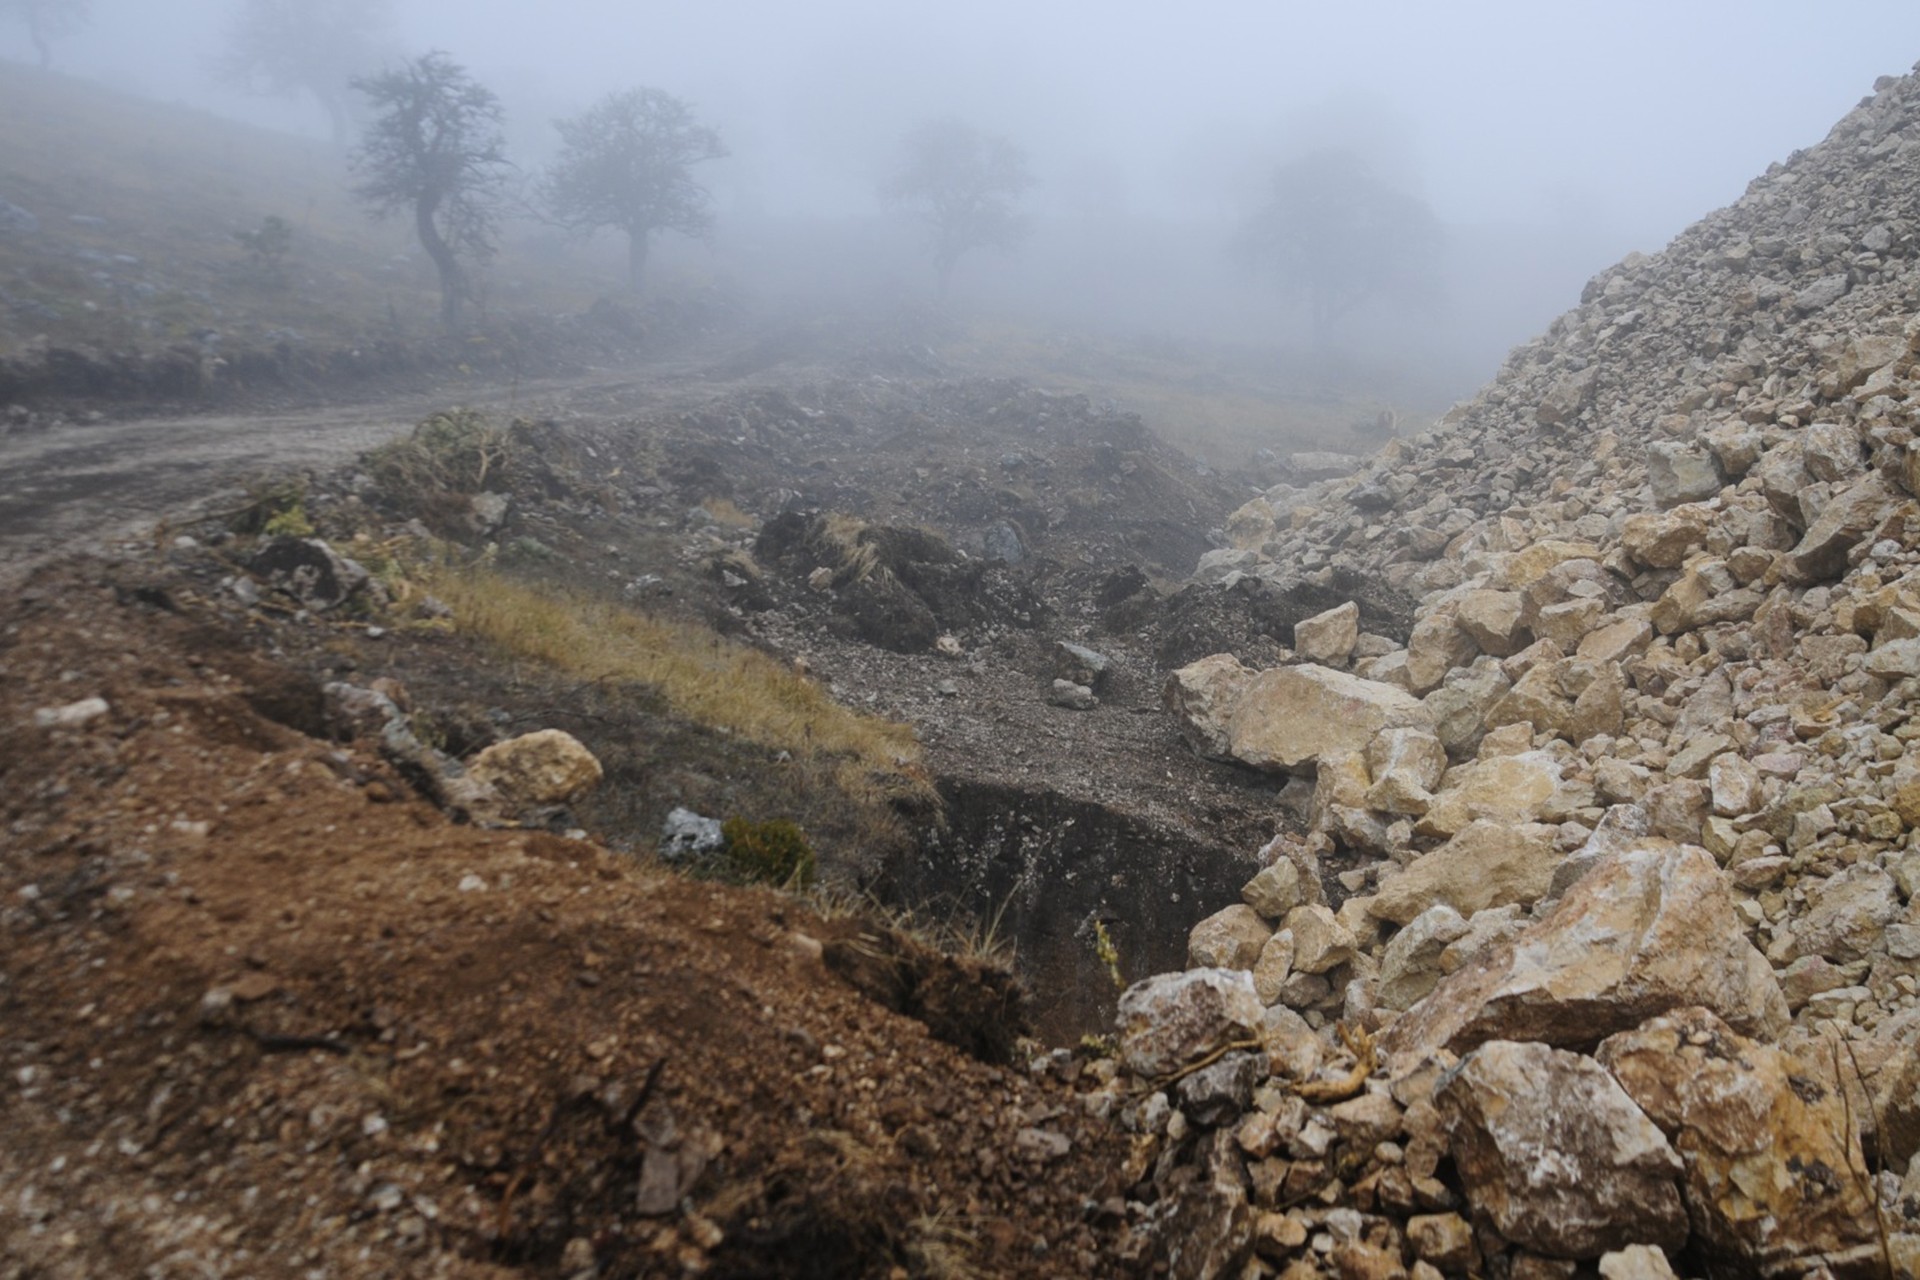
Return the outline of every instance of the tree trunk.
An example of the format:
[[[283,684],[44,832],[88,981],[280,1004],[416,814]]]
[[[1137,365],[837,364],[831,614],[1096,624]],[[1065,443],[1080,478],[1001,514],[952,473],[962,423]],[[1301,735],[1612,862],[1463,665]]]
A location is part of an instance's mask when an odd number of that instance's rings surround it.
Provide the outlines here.
[[[628,285],[630,293],[637,297],[643,292],[650,242],[649,233],[645,230],[629,230]]]
[[[313,94],[328,115],[332,142],[336,149],[343,152],[349,149],[353,142],[353,124],[347,104],[340,94],[315,89]]]
[[[465,277],[455,253],[440,234],[433,218],[441,198],[432,196],[422,198],[416,202],[416,228],[421,244],[434,264],[440,279],[442,324],[451,335],[461,330],[462,307],[467,289]]]

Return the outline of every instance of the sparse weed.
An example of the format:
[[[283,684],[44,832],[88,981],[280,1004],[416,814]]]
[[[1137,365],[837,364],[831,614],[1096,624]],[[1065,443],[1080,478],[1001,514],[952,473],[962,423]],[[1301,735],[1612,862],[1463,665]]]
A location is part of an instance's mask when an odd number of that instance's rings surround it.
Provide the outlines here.
[[[314,529],[304,510],[306,487],[305,482],[295,479],[258,480],[248,485],[246,503],[227,517],[227,526],[233,533],[243,536],[312,536]]]
[[[1096,957],[1106,970],[1116,990],[1125,990],[1126,983],[1121,971],[1118,949],[1103,921],[1096,919],[1094,923],[1094,948]]]
[[[758,527],[759,522],[740,508],[731,499],[710,497],[699,504],[716,523],[733,529],[750,530]]]

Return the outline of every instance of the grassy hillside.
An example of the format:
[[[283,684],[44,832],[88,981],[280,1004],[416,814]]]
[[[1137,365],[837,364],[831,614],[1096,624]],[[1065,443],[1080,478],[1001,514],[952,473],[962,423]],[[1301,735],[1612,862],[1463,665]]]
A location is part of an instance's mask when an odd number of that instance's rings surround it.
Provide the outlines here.
[[[353,202],[342,157],[318,141],[248,127],[198,111],[132,98],[85,82],[0,63],[0,198],[28,211],[38,220],[38,231],[0,230],[0,357],[19,354],[38,338],[55,345],[156,348],[216,330],[223,340],[258,345],[282,339],[332,346],[384,335],[430,332],[438,312],[434,276],[402,223],[376,224]],[[547,238],[518,227],[486,281],[489,306],[576,311],[592,301],[600,283],[586,259],[563,253]],[[293,227],[292,248],[283,271],[267,271],[234,236],[258,228],[269,215],[285,219]]]

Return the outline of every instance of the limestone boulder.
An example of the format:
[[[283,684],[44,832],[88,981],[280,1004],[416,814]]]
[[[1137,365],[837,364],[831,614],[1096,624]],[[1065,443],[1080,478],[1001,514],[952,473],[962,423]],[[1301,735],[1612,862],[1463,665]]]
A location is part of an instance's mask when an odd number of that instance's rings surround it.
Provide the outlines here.
[[[1451,671],[1440,688],[1433,691],[1424,698],[1436,735],[1452,758],[1461,759],[1472,755],[1484,734],[1488,712],[1505,696],[1512,686],[1499,661],[1491,657],[1483,657],[1467,668]]]
[[[1885,929],[1904,915],[1894,878],[1876,865],[1861,863],[1846,868],[1830,878],[1813,882],[1808,891],[1806,912],[1792,922],[1789,943],[1784,949],[1785,960],[1815,955],[1839,963],[1864,959],[1882,946]]]
[[[1384,882],[1368,907],[1371,915],[1404,926],[1436,904],[1443,904],[1466,916],[1487,908],[1512,904],[1529,905],[1547,894],[1562,856],[1557,843],[1557,827],[1537,823],[1480,820],[1470,823],[1443,846],[1414,860],[1407,868]]]
[[[1489,1039],[1535,1040],[1561,1047],[1582,1048],[1668,1011],[1698,1005],[1713,1009],[1738,1028],[1773,1039],[1790,1025],[1787,1004],[1766,958],[1751,946],[1728,882],[1705,850],[1647,839],[1603,857],[1573,885],[1541,920],[1452,974],[1386,1031],[1383,1047],[1418,1058],[1442,1047],[1461,1053]]]
[[[1473,637],[1460,623],[1455,612],[1450,608],[1436,610],[1419,619],[1410,633],[1407,646],[1406,673],[1410,689],[1417,695],[1423,695],[1440,686],[1450,670],[1470,665],[1480,651]]]
[[[1856,1125],[1848,1124],[1847,1106],[1840,1094],[1820,1082],[1821,1075],[1779,1048],[1744,1037],[1708,1009],[1686,1007],[1609,1038],[1597,1050],[1598,1059],[1657,1126],[1668,1135],[1684,1160],[1686,1196],[1696,1245],[1730,1274],[1797,1275],[1821,1263],[1835,1276],[1883,1275],[1874,1210]]]
[[[1458,624],[1483,653],[1496,657],[1508,656],[1531,644],[1532,637],[1522,619],[1524,598],[1519,592],[1479,589],[1464,593],[1458,603],[1455,615]]]
[[[1540,1044],[1495,1040],[1479,1046],[1442,1079],[1434,1099],[1448,1123],[1451,1152],[1469,1201],[1502,1237],[1531,1252],[1553,1258],[1590,1259],[1635,1243],[1678,1248],[1688,1236],[1688,1220],[1679,1185],[1683,1164],[1666,1137],[1606,1070],[1589,1058]]]
[[[1289,858],[1280,857],[1256,874],[1242,889],[1243,902],[1265,919],[1277,921],[1284,918],[1289,911],[1312,900],[1312,895],[1297,864]]]
[[[1350,601],[1337,607],[1296,623],[1294,629],[1294,647],[1297,654],[1308,662],[1330,666],[1344,666],[1350,659],[1359,635],[1359,606]]]
[[[1562,783],[1562,768],[1558,761],[1546,751],[1525,751],[1518,754],[1490,757],[1457,767],[1447,774],[1416,828],[1421,835],[1449,838],[1465,830],[1472,823],[1483,819],[1525,824],[1539,820],[1547,811]]]
[[[1131,986],[1119,999],[1117,1021],[1122,1059],[1128,1070],[1149,1079],[1166,1075],[1229,1043],[1253,1037],[1262,1024],[1263,1010],[1250,973],[1241,969],[1201,968],[1151,977]]]
[[[1191,929],[1188,941],[1188,965],[1195,967],[1251,970],[1272,931],[1255,910],[1245,904],[1234,904],[1205,918]]]
[[[1370,783],[1364,802],[1369,809],[1394,815],[1418,815],[1424,813],[1431,803],[1431,794],[1445,773],[1448,760],[1445,748],[1435,734],[1423,729],[1401,728],[1384,730],[1368,745],[1367,760]]]
[[[1355,950],[1355,937],[1326,905],[1313,904],[1294,908],[1285,919],[1284,927],[1294,938],[1291,968],[1298,973],[1323,974],[1352,958]]]
[[[1469,924],[1452,906],[1439,903],[1424,910],[1395,934],[1381,954],[1379,978],[1375,997],[1378,1008],[1404,1011],[1429,993],[1438,983],[1443,974],[1441,957],[1449,945],[1468,934]]]
[[[1725,481],[1711,451],[1670,441],[1657,441],[1648,447],[1646,460],[1649,482],[1655,504],[1664,509],[1717,496]]]
[[[1339,752],[1363,752],[1378,731],[1400,727],[1434,728],[1430,711],[1407,691],[1314,664],[1270,668],[1248,681],[1227,726],[1228,748],[1232,758],[1257,768],[1280,772],[1316,763],[1323,755]]]
[[[1704,507],[1689,504],[1669,511],[1636,514],[1628,517],[1621,530],[1622,547],[1633,560],[1644,567],[1666,569],[1678,568],[1689,555],[1704,545],[1711,526],[1711,513]]]
[[[574,736],[556,728],[522,735],[487,747],[468,764],[469,778],[498,796],[506,809],[522,811],[567,804],[583,798],[602,782],[603,769],[596,757]]]
[[[1183,737],[1197,754],[1209,759],[1226,760],[1231,758],[1229,725],[1239,699],[1256,674],[1230,653],[1210,655],[1170,673],[1163,689],[1163,706],[1175,716]]]
[[[1774,573],[1787,585],[1804,586],[1836,578],[1845,570],[1848,552],[1911,499],[1879,471],[1870,472],[1834,495],[1807,528],[1799,543],[1776,561]]]

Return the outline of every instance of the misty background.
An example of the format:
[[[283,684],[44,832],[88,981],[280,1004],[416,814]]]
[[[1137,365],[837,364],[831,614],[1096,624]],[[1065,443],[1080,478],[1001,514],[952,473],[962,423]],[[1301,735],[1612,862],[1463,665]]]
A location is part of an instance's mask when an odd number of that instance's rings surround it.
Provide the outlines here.
[[[1384,299],[1341,324],[1336,346],[1346,357],[1424,374],[1456,396],[1488,377],[1504,353],[1574,302],[1585,279],[1631,250],[1653,251],[1795,148],[1812,144],[1884,74],[1903,74],[1920,52],[1920,7],[1907,0],[1857,0],[1820,6],[1784,2],[1358,3],[1340,6],[1201,0],[1178,6],[1134,0],[992,0],[909,4],[878,0],[543,0],[542,4],[396,0],[392,58],[443,48],[504,100],[513,161],[531,175],[555,152],[553,123],[608,92],[649,84],[689,100],[732,152],[698,171],[715,196],[716,230],[707,242],[665,238],[656,259],[664,276],[727,283],[769,304],[861,306],[930,299],[933,283],[916,230],[874,194],[902,132],[925,118],[954,116],[1023,146],[1038,184],[1023,198],[1032,234],[1017,251],[969,255],[955,276],[954,303],[973,312],[1152,338],[1302,349],[1310,340],[1297,303],[1271,288],[1229,248],[1284,162],[1331,148],[1357,153],[1384,180],[1427,203],[1442,226],[1436,288],[1418,301]],[[298,135],[325,136],[328,118],[314,101],[249,96],[221,85],[211,71],[239,6],[231,0],[94,0],[91,25],[57,44],[57,71]],[[28,75],[33,53],[17,23],[0,27],[0,75]],[[530,223],[512,232],[533,243],[553,233]]]

